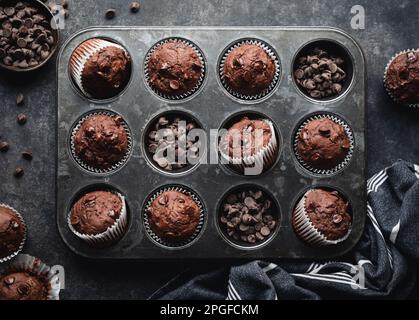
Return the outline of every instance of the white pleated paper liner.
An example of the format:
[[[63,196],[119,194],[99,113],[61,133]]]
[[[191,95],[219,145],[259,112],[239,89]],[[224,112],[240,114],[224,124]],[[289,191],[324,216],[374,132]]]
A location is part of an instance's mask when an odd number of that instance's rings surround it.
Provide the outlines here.
[[[69,67],[71,76],[77,86],[84,95],[89,98],[95,98],[85,90],[83,86],[82,80],[82,76],[84,68],[86,63],[94,54],[103,49],[109,47],[114,47],[123,50],[128,58],[130,58],[129,54],[124,47],[113,42],[109,41],[99,38],[94,38],[87,40],[78,46],[74,51],[70,59],[70,63]]]
[[[266,43],[262,41],[254,39],[244,39],[237,42],[228,49],[224,53],[219,64],[219,74],[220,80],[223,86],[228,93],[234,97],[241,100],[249,101],[253,101],[261,99],[267,96],[274,90],[280,79],[281,71],[280,62],[275,50]],[[229,86],[224,74],[224,68],[225,62],[230,53],[235,49],[246,44],[256,45],[261,48],[270,56],[274,63],[276,71],[273,79],[270,85],[265,89],[261,93],[253,95],[248,95],[237,92],[237,91]]]
[[[59,300],[59,295],[61,287],[59,276],[51,270],[51,268],[44,263],[39,259],[26,254],[19,254],[10,264],[7,269],[7,273],[12,273],[25,272],[29,274],[39,278],[39,280],[44,281],[48,288],[47,300]]]
[[[75,161],[84,169],[90,172],[98,174],[107,174],[116,171],[126,163],[130,156],[132,149],[133,142],[132,141],[131,132],[125,120],[122,121],[122,125],[124,128],[127,135],[128,143],[128,148],[124,156],[121,160],[114,164],[110,167],[105,169],[100,168],[96,168],[86,163],[81,159],[77,155],[75,151],[75,138],[76,134],[85,120],[92,116],[103,115],[112,117],[119,116],[119,115],[113,112],[103,110],[105,111],[94,111],[87,114],[83,116],[73,128],[70,140],[70,147],[71,153]]]
[[[24,230],[24,234],[21,242],[17,250],[14,252],[5,257],[0,257],[0,264],[5,262],[9,261],[19,254],[22,250],[24,246],[26,240],[27,232],[27,228],[24,220],[21,214],[18,212],[13,208],[5,204],[0,203],[0,207],[6,208],[12,210],[16,215],[19,219],[21,224],[22,224]]]
[[[396,97],[394,95],[391,89],[388,87],[387,82],[387,76],[389,68],[393,61],[399,56],[403,54],[408,54],[406,53],[412,52],[416,53],[419,52],[419,49],[412,49],[408,50],[405,50],[398,53],[393,56],[389,61],[385,69],[383,80],[384,87],[387,93],[390,97],[395,103],[399,104],[413,108],[419,108],[419,103],[415,104],[409,104],[402,102]]]
[[[72,226],[71,221],[71,209],[67,219],[68,225],[71,231],[80,239],[89,244],[93,246],[99,247],[106,246],[114,244],[120,240],[125,234],[128,228],[128,216],[125,199],[122,195],[115,191],[107,190],[119,196],[122,202],[122,207],[121,212],[119,217],[112,226],[102,233],[93,235],[89,235],[83,234],[79,232]]]
[[[167,38],[155,44],[149,51],[145,59],[144,70],[144,77],[146,82],[152,91],[162,98],[173,101],[186,99],[196,93],[201,87],[203,83],[206,76],[206,63],[202,52],[197,45],[190,41],[186,39],[180,38]],[[194,87],[188,91],[184,93],[178,95],[174,94],[175,95],[168,94],[160,91],[156,88],[150,83],[150,77],[148,64],[151,57],[155,50],[162,45],[171,42],[179,42],[184,44],[194,49],[200,61],[202,66],[201,71],[201,76]]]
[[[205,213],[204,208],[200,199],[196,194],[191,191],[180,186],[166,186],[168,187],[163,187],[158,191],[154,193],[151,197],[149,197],[143,210],[143,223],[146,231],[150,239],[158,245],[165,248],[180,249],[192,243],[198,237],[201,232],[205,222]],[[175,191],[180,192],[192,198],[198,206],[200,210],[200,219],[195,231],[193,235],[188,238],[188,239],[180,241],[171,241],[164,239],[158,236],[152,229],[147,212],[153,201],[159,197],[163,193],[168,191]]]
[[[242,174],[246,173],[245,172],[246,168],[263,168],[263,172],[264,172],[273,166],[275,162],[278,155],[278,150],[279,148],[275,129],[272,122],[264,118],[263,121],[268,124],[272,133],[272,137],[268,144],[259,150],[255,155],[249,156],[243,157],[245,158],[230,157],[227,150],[222,147],[219,148],[223,163],[227,163],[232,169]]]
[[[293,226],[295,231],[300,238],[307,243],[313,246],[325,246],[336,245],[346,240],[351,232],[350,228],[347,233],[343,238],[336,240],[329,240],[319,231],[315,227],[310,220],[305,208],[305,201],[309,193],[314,190],[308,190],[300,200],[297,205],[294,211],[293,216]]]
[[[296,157],[298,161],[304,168],[312,173],[320,175],[331,175],[336,173],[340,171],[347,166],[351,159],[353,154],[354,144],[354,136],[351,129],[348,124],[338,117],[334,115],[328,114],[319,114],[310,117],[303,122],[300,126],[295,134],[294,141],[294,152]],[[323,118],[327,118],[342,126],[350,142],[350,147],[347,153],[345,158],[339,164],[334,167],[330,169],[319,169],[313,167],[302,159],[298,152],[298,138],[302,130],[310,121],[317,120]]]

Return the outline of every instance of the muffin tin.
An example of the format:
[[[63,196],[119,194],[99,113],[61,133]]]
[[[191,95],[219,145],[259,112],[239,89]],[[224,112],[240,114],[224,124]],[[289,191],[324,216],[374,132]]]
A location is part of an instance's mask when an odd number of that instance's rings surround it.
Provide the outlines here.
[[[361,49],[353,39],[341,30],[321,27],[98,27],[84,30],[71,37],[62,47],[57,64],[58,91],[57,200],[57,225],[63,240],[75,253],[89,258],[136,259],[164,258],[169,259],[192,258],[314,258],[323,259],[341,255],[353,248],[362,234],[366,213],[365,87],[365,61]],[[210,140],[209,129],[218,129],[236,114],[257,113],[265,116],[273,121],[281,143],[277,161],[272,168],[258,176],[241,176],[222,164],[198,164],[185,172],[173,174],[159,170],[148,161],[143,144],[145,132],[150,122],[159,115],[169,111],[187,113],[201,124],[208,136],[208,149],[216,150],[216,143]],[[73,51],[81,42],[94,37],[109,39],[125,47],[133,59],[131,79],[126,89],[118,96],[107,100],[88,99],[80,93],[70,78],[68,64]],[[132,150],[124,165],[109,173],[97,173],[86,170],[77,163],[71,153],[70,139],[73,127],[84,115],[98,111],[110,111],[121,115],[128,125],[132,140]],[[146,82],[144,68],[148,52],[156,44],[167,38],[183,38],[197,46],[202,51],[207,73],[199,90],[186,99],[168,100],[153,92]],[[158,188],[175,186],[193,191],[199,198],[205,212],[205,221],[199,236],[188,245],[181,248],[171,248],[156,244],[146,233],[143,216],[147,200]],[[349,200],[353,222],[350,234],[346,240],[334,246],[318,248],[308,246],[297,238],[291,224],[292,209],[304,192],[316,186],[336,189]],[[105,248],[94,248],[80,241],[68,228],[67,219],[71,206],[84,190],[115,189],[126,198],[129,215],[129,227],[125,236],[115,245]],[[274,235],[267,241],[254,247],[234,245],[223,236],[218,224],[219,206],[229,191],[239,189],[244,186],[267,191],[274,199],[280,221]],[[230,94],[222,85],[219,69],[223,53],[236,43],[248,39],[262,41],[274,49],[279,60],[280,76],[273,90],[259,99],[241,99]],[[344,120],[351,130],[354,142],[351,159],[342,169],[329,175],[312,173],[300,164],[294,152],[294,138],[300,124],[317,114],[328,114]],[[298,52],[315,40],[341,46],[350,57],[351,79],[340,96],[319,102],[308,97],[298,88],[293,78],[293,63]]]

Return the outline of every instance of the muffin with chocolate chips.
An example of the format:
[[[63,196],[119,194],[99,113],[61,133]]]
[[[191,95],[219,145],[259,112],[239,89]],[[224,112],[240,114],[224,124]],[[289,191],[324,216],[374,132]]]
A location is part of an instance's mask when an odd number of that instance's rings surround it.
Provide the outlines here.
[[[100,240],[104,243],[111,243],[120,239],[125,232],[126,224],[126,211],[124,198],[118,194],[108,191],[93,191],[82,196],[73,206],[70,213],[69,220],[70,226],[77,236],[83,240],[87,240],[98,245]]]
[[[313,245],[327,245],[336,244],[346,239],[350,229],[352,221],[348,202],[344,198],[339,192],[322,189],[311,189],[300,199],[293,213],[293,226],[298,236],[304,241]]]
[[[151,53],[147,62],[148,80],[151,87],[157,92],[161,94],[173,97],[187,94],[191,94],[195,91],[202,81],[204,70],[203,62],[196,48],[180,40],[175,39],[158,45]]]
[[[146,212],[151,230],[156,236],[165,242],[176,243],[189,240],[197,232],[200,223],[202,211],[196,200],[188,193],[175,190],[168,190],[160,193],[146,208]]]
[[[49,288],[49,283],[43,279],[34,275],[32,275],[26,272],[17,272],[4,275],[0,279],[0,300],[47,300]]]
[[[104,170],[109,170],[120,164],[129,151],[129,138],[125,123],[121,116],[106,114],[93,114],[84,119],[75,130],[72,142],[75,156],[84,164],[95,169]]]
[[[0,204],[0,262],[8,260],[19,252],[21,249],[25,240],[26,228],[24,223],[20,215],[13,209],[7,206]]]
[[[131,59],[127,51],[121,46],[115,43],[103,39],[95,38],[86,41],[76,48],[71,57],[69,67],[73,79],[79,88],[86,96],[98,99],[107,99],[116,96],[125,88],[129,81],[131,74]]]
[[[384,83],[388,92],[395,101],[402,104],[415,105],[419,105],[419,50],[415,51],[409,51],[398,54],[389,64],[386,70]]]
[[[261,47],[255,44],[245,43],[233,49],[232,49],[225,59],[223,70],[223,78],[225,79],[227,86],[235,92],[245,95],[258,95],[268,89],[274,80],[276,73],[276,67],[275,62],[271,56]]]
[[[344,127],[340,124],[327,117],[320,117],[320,118],[309,120],[300,130],[296,138],[296,152],[303,163],[311,168],[325,170],[331,170],[343,162],[349,153],[352,146],[352,143]]]

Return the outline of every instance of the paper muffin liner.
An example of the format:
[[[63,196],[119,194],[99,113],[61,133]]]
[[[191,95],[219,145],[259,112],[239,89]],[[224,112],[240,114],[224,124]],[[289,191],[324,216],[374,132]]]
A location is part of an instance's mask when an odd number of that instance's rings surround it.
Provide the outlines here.
[[[354,144],[354,137],[351,129],[348,124],[338,117],[334,115],[328,114],[319,114],[311,117],[305,120],[300,126],[295,134],[294,141],[294,152],[297,159],[300,164],[306,169],[312,173],[320,175],[331,175],[336,173],[342,170],[349,163],[351,159],[353,154]],[[313,167],[302,159],[298,152],[298,138],[302,129],[311,121],[321,119],[323,118],[327,118],[342,126],[343,127],[350,142],[350,147],[346,156],[341,163],[330,169],[318,169]]]
[[[5,204],[0,203],[0,207],[6,208],[11,210],[16,214],[20,221],[23,227],[24,231],[23,239],[22,240],[17,250],[11,254],[7,256],[2,258],[0,256],[0,264],[5,262],[9,261],[19,254],[22,250],[24,246],[26,239],[27,233],[27,229],[26,224],[21,214],[18,212],[13,208]]]
[[[293,224],[295,231],[301,239],[311,245],[316,246],[326,246],[335,245],[344,241],[347,239],[350,233],[350,228],[347,233],[343,238],[336,240],[329,240],[314,226],[310,220],[305,208],[305,202],[307,195],[313,190],[308,190],[300,200],[297,205],[294,212],[293,219]]]
[[[273,48],[265,42],[254,39],[245,39],[237,42],[228,49],[224,53],[219,64],[219,76],[222,84],[226,91],[232,96],[241,100],[249,101],[253,101],[261,99],[267,96],[274,90],[280,79],[281,70],[280,63],[279,59]],[[274,62],[276,71],[273,79],[269,87],[263,90],[261,93],[253,95],[246,95],[238,92],[229,86],[224,74],[224,68],[225,62],[229,54],[235,49],[245,44],[249,44],[256,45],[263,49],[271,58]]]
[[[114,116],[120,116],[114,112],[108,111],[95,111],[87,114],[83,116],[73,128],[70,140],[70,147],[71,153],[75,161],[84,169],[90,172],[98,174],[105,174],[110,173],[117,170],[124,165],[129,158],[132,150],[133,143],[130,130],[127,123],[123,120],[122,126],[123,126],[127,135],[128,143],[128,148],[125,155],[121,160],[114,164],[110,167],[106,169],[96,168],[87,164],[81,159],[77,155],[75,151],[75,138],[76,134],[85,120],[86,120],[90,117],[99,115]]]
[[[272,167],[276,160],[278,153],[278,143],[275,129],[272,122],[266,119],[263,119],[264,122],[268,124],[272,133],[272,137],[269,143],[258,151],[255,155],[249,156],[242,158],[235,157],[231,157],[224,152],[223,148],[219,148],[222,159],[234,170],[243,174],[246,168],[258,166],[263,168],[263,173],[267,170]]]
[[[84,68],[86,63],[94,54],[103,49],[109,47],[115,47],[120,49],[124,51],[128,57],[130,56],[126,49],[120,45],[116,43],[102,39],[98,38],[94,38],[87,40],[81,44],[76,48],[71,56],[70,61],[70,73],[73,79],[77,86],[84,95],[89,98],[95,98],[87,92],[86,92],[83,86],[82,80],[82,76]]]
[[[29,255],[25,254],[19,254],[13,262],[8,266],[7,271],[9,273],[14,272],[26,272],[32,275],[40,278],[40,280],[45,281],[48,286],[48,291],[47,300],[59,300],[59,295],[61,287],[60,279],[57,274],[52,271],[51,268],[44,263],[39,259]]]
[[[106,190],[119,196],[122,202],[122,207],[120,215],[113,225],[103,232],[99,234],[89,235],[83,234],[79,232],[72,226],[71,221],[71,210],[68,215],[67,222],[70,229],[78,238],[84,241],[93,246],[105,246],[113,244],[119,241],[125,234],[128,228],[128,216],[126,206],[125,197],[119,193],[112,190]]]
[[[156,192],[150,197],[149,197],[145,206],[143,210],[143,223],[146,231],[151,240],[162,247],[174,249],[180,249],[190,244],[195,240],[196,240],[201,232],[205,222],[205,213],[204,208],[200,199],[196,194],[191,191],[180,186],[170,186],[166,187],[163,187]],[[198,206],[200,210],[200,219],[195,231],[194,234],[187,239],[182,241],[171,241],[164,239],[160,237],[152,230],[147,212],[153,201],[159,197],[163,193],[168,191],[175,191],[180,192],[191,197],[195,202]]]
[[[206,63],[202,52],[196,44],[186,39],[173,37],[175,38],[168,38],[160,41],[153,46],[149,51],[145,59],[144,68],[144,77],[146,82],[152,91],[162,98],[173,101],[186,99],[196,93],[201,87],[203,83],[206,76]],[[171,42],[179,42],[184,44],[194,49],[202,65],[201,76],[197,82],[194,88],[182,94],[178,95],[172,95],[162,92],[155,88],[151,85],[150,80],[149,70],[148,66],[150,58],[156,49],[162,45]]]
[[[388,70],[394,59],[403,54],[408,54],[406,53],[413,52],[418,53],[419,49],[409,49],[400,52],[394,55],[389,61],[385,69],[383,80],[384,87],[387,93],[390,97],[395,103],[407,106],[413,108],[419,108],[419,103],[413,104],[409,104],[401,102],[398,98],[394,96],[392,91],[391,90],[387,85],[387,76]]]

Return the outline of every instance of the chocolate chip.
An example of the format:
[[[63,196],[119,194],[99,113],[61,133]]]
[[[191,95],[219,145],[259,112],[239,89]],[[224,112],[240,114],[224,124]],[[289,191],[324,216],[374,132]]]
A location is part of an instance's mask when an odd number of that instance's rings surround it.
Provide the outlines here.
[[[26,123],[27,121],[27,116],[24,114],[20,114],[17,116],[17,120],[18,124],[22,125]]]
[[[333,222],[333,223],[337,224],[341,223],[343,219],[341,215],[339,214],[334,214],[332,218]]]
[[[116,14],[116,10],[114,9],[108,9],[105,14],[105,16],[107,19],[111,19],[115,18]]]
[[[12,229],[16,230],[17,229],[21,226],[20,225],[17,221],[13,221],[11,225],[12,227]]]
[[[131,3],[130,8],[131,12],[136,13],[140,10],[140,3],[136,1],[135,1]]]
[[[260,231],[260,233],[264,236],[268,236],[271,232],[269,228],[269,227],[264,226]]]
[[[158,198],[158,203],[161,205],[165,206],[168,202],[168,197],[167,195],[163,195]]]
[[[10,277],[5,277],[4,280],[5,285],[9,286],[14,284],[15,282],[15,278],[12,276],[8,276]]]
[[[256,241],[256,236],[252,234],[250,235],[248,235],[247,240],[249,243],[254,244]]]
[[[10,146],[8,142],[3,141],[1,142],[0,143],[0,151],[3,152],[7,152],[9,150]]]
[[[6,15],[10,17],[14,15],[15,13],[15,8],[11,7],[5,7],[7,8],[3,8],[5,9],[3,10]]]
[[[33,159],[33,155],[31,151],[26,151],[22,152],[22,157],[26,160],[31,161]]]
[[[25,100],[25,95],[24,97],[23,93],[18,93],[16,97],[16,105],[20,106],[24,104]]]
[[[112,218],[116,217],[116,214],[114,210],[110,210],[108,213],[108,216]]]
[[[171,89],[176,90],[178,90],[180,86],[179,81],[175,80],[171,80],[169,84]]]
[[[24,174],[24,169],[21,167],[16,167],[15,171],[14,172],[14,176],[17,178],[21,178]]]

